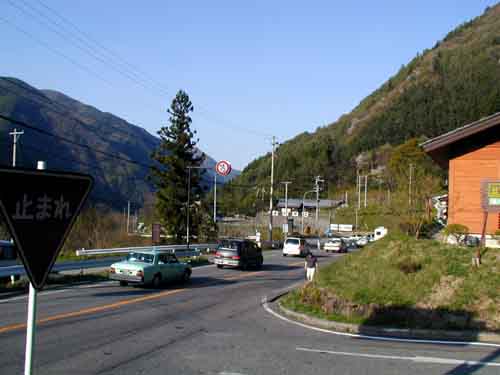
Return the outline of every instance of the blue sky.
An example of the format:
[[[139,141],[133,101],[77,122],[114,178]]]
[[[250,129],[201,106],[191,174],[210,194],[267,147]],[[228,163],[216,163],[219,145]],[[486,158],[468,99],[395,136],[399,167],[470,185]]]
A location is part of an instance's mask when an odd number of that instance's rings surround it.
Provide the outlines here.
[[[19,78],[38,88],[55,89],[104,111],[113,113],[155,134],[167,121],[166,109],[179,88],[188,92],[195,107],[193,123],[200,139],[199,147],[216,159],[226,159],[239,169],[271,149],[271,134],[283,142],[304,131],[310,131],[334,121],[341,115],[348,112],[424,48],[430,48],[456,26],[480,14],[496,2],[491,0],[375,1],[181,1],[159,0],[155,1],[97,0],[75,1],[53,0],[1,0],[0,5],[0,32],[2,44],[0,74]],[[80,50],[81,41],[74,30],[43,4],[54,10],[113,53],[102,52],[95,58],[100,47],[93,42]],[[134,66],[135,78],[117,72],[128,70]],[[84,48],[92,48],[93,53],[86,53]]]

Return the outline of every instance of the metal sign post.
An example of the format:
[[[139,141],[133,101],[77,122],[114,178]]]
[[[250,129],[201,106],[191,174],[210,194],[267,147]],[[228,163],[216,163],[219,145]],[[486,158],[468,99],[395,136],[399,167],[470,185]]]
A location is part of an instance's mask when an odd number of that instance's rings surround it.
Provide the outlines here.
[[[477,267],[481,262],[481,247],[485,247],[486,237],[486,232],[488,216],[489,212],[500,212],[500,180],[484,180],[481,184],[481,200],[483,211],[483,215],[482,230],[480,244],[477,249],[476,257],[473,261]]]
[[[33,367],[33,349],[35,340],[36,326],[37,304],[37,291],[30,280],[29,287],[28,312],[27,321],[26,339],[25,358],[25,362],[24,375],[31,375]],[[40,160],[37,164],[37,170],[46,170],[46,163]]]
[[[94,181],[90,176],[79,174],[45,171],[45,162],[38,162],[38,170],[15,168],[0,168],[0,213],[3,217],[13,238],[30,281],[29,293],[25,361],[25,375],[31,375],[33,367],[33,356],[36,333],[37,291],[43,288],[49,273],[78,214],[85,201]]]

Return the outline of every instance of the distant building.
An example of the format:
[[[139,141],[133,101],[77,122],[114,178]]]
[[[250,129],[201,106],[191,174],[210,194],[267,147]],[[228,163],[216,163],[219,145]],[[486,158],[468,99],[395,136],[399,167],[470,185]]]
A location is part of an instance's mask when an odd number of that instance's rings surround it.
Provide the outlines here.
[[[448,203],[447,212],[448,224],[462,224],[467,226],[472,234],[478,235],[482,232],[483,214],[481,203],[481,183],[486,180],[500,180],[500,112],[427,141],[422,144],[424,151],[440,165],[448,171]],[[489,235],[500,229],[500,213],[490,213],[485,231]],[[489,239],[487,245],[497,245],[495,240]]]
[[[311,211],[315,211],[317,202],[315,199],[308,199],[304,200],[295,198],[289,198],[287,201],[287,207],[292,210],[296,210],[302,212],[302,210]],[[344,202],[340,200],[320,199],[318,205],[320,209],[332,209],[341,206]],[[285,208],[285,199],[279,199],[277,204],[277,208],[280,209]]]

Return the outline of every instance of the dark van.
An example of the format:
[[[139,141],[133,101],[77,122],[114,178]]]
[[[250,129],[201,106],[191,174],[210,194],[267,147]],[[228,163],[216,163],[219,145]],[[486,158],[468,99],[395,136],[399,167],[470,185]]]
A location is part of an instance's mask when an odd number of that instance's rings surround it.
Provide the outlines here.
[[[252,267],[258,269],[262,268],[263,261],[262,250],[255,242],[245,239],[226,239],[220,241],[217,251],[215,255],[214,262],[218,268],[229,267],[236,267],[244,270]]]

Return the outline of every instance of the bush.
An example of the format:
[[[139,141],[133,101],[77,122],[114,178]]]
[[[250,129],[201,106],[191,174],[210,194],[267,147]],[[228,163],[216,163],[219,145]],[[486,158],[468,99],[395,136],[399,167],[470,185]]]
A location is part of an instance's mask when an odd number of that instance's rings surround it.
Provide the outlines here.
[[[469,233],[469,229],[467,226],[460,224],[450,224],[445,227],[443,233],[445,236],[445,241],[451,236],[456,242],[458,244],[462,244]]]

